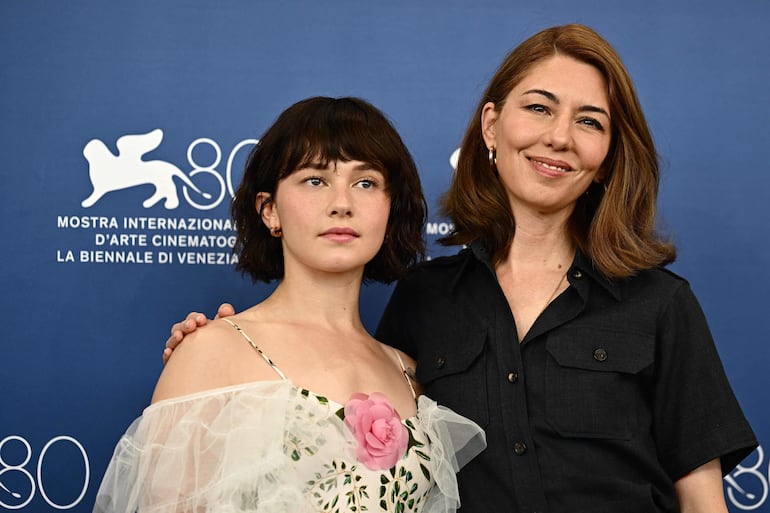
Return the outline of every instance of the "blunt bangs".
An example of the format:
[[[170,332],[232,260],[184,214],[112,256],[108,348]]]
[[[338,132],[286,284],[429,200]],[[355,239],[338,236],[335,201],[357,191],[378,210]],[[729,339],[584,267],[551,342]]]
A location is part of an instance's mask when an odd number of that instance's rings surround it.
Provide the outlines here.
[[[331,99],[304,114],[286,142],[285,160],[282,164],[279,174],[279,180],[288,176],[297,170],[312,165],[320,165],[324,167],[336,161],[346,162],[355,160],[367,163],[377,170],[383,173],[387,182],[391,183],[391,171],[400,167],[400,163],[389,157],[392,149],[389,133],[393,129],[383,124],[381,119],[372,117],[357,103],[347,98]]]

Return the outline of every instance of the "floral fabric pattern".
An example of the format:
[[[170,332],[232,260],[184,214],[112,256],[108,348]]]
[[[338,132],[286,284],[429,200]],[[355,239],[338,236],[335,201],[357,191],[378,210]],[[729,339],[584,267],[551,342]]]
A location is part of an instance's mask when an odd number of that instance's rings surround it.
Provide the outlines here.
[[[344,407],[306,390],[298,389],[298,395],[307,401],[295,408],[297,431],[291,430],[286,433],[284,452],[295,462],[312,465],[325,438],[318,435],[318,429],[335,431],[349,438],[348,458],[334,458],[331,462],[319,462],[303,489],[319,512],[339,513],[346,512],[418,512],[433,484],[430,467],[431,459],[427,451],[428,439],[418,427],[419,421],[416,416],[402,421],[386,397],[381,394],[355,394]]]

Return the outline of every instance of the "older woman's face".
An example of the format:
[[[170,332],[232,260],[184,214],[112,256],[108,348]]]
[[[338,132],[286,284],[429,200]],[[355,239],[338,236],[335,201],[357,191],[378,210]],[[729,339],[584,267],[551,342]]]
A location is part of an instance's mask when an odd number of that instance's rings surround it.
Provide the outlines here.
[[[567,56],[556,55],[535,65],[523,79],[508,95],[503,107],[498,111],[493,103],[485,104],[482,113],[482,131],[487,146],[496,148],[498,171],[515,215],[519,209],[534,209],[539,215],[561,211],[570,213],[578,197],[584,193],[593,181],[602,182],[601,166],[607,156],[611,140],[611,115],[606,82],[600,72],[592,66]]]

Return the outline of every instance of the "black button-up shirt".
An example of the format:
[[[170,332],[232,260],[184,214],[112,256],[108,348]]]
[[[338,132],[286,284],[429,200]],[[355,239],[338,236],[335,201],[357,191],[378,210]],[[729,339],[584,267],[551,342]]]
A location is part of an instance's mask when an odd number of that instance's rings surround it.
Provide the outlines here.
[[[417,361],[417,377],[429,397],[478,423],[486,430],[488,448],[459,473],[462,507],[465,513],[498,511],[527,513],[621,511],[625,513],[679,512],[673,482],[698,466],[720,456],[724,471],[728,471],[758,445],[754,435],[743,415],[726,378],[704,316],[686,281],[666,270],[650,270],[626,280],[610,281],[600,276],[579,252],[567,276],[571,286],[548,306],[519,343],[515,323],[485,249],[477,244],[454,256],[439,258],[416,267],[395,288],[375,337],[412,355]]]

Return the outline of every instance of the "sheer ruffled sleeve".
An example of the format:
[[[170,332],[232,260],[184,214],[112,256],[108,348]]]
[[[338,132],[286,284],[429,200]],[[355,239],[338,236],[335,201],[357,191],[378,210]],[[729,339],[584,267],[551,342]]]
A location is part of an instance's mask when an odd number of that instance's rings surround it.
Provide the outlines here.
[[[97,495],[94,513],[144,513],[211,512],[226,513],[307,511],[290,460],[283,453],[285,421],[290,401],[291,384],[287,382],[268,382],[260,386],[232,387],[161,402],[147,408],[141,417],[133,423],[118,443]]]
[[[418,407],[420,422],[431,443],[431,458],[433,462],[433,472],[434,486],[429,495],[423,511],[427,513],[437,513],[454,512],[461,506],[455,473],[486,448],[486,439],[484,431],[472,421],[459,415],[447,408],[440,406],[434,401],[425,396],[419,396]]]

